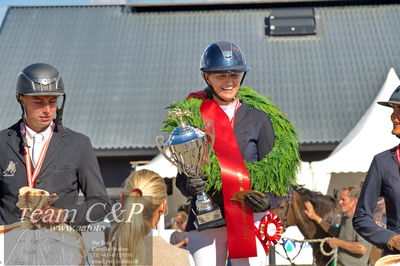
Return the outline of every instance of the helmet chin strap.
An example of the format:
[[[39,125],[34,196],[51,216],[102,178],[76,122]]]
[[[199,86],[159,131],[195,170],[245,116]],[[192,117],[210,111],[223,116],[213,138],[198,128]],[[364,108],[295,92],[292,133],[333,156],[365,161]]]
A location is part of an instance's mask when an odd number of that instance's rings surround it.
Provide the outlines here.
[[[21,113],[22,120],[25,125],[27,125],[26,118],[26,113],[27,113],[25,108],[21,102],[20,97],[23,97],[23,95],[19,94],[16,95],[17,100],[20,105],[22,111],[22,115]]]
[[[60,108],[57,107],[56,114],[55,124],[61,129],[63,137],[64,136],[66,135],[66,131],[63,125],[62,124],[62,117],[65,103],[66,99],[66,94],[63,95],[63,100]]]
[[[25,108],[22,104],[20,100],[20,97],[23,95],[17,94],[16,96],[18,103],[19,103],[22,110],[22,120],[25,125],[27,125],[26,120],[26,112]],[[26,134],[21,134],[22,138],[22,146],[26,146],[26,147],[30,148],[30,147],[27,142],[26,138]]]
[[[20,105],[22,112],[22,117],[24,124],[25,122],[25,109],[22,104],[20,98],[21,97],[23,96],[21,94],[17,94],[16,97],[17,100]]]
[[[214,96],[218,99],[223,102],[230,103],[234,102],[236,100],[238,92],[237,93],[230,101],[228,101],[222,98],[215,92],[214,88],[210,85],[205,77],[204,73],[203,76],[203,77],[206,83],[211,89],[213,93]],[[243,76],[241,80],[240,85],[241,86],[247,73],[248,72],[244,72]]]
[[[244,73],[240,83],[241,86],[246,76],[247,72],[248,71],[244,72],[242,73]]]

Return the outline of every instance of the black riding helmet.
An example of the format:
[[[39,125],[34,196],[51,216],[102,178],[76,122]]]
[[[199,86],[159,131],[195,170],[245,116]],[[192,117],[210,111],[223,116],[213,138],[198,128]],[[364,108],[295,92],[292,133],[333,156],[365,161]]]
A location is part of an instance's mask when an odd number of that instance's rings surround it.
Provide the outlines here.
[[[16,94],[17,100],[21,105],[23,119],[25,110],[20,102],[19,95],[40,96],[63,96],[63,101],[60,108],[57,108],[56,117],[55,121],[58,126],[61,126],[62,116],[63,111],[66,97],[64,90],[64,85],[61,77],[57,69],[50,65],[42,63],[36,63],[28,66],[21,71],[17,78],[16,87]]]
[[[240,84],[242,84],[247,72],[252,69],[247,66],[246,60],[241,50],[237,45],[232,42],[228,41],[220,41],[211,44],[205,49],[202,55],[200,65],[200,70],[204,76],[205,73],[209,74],[222,73],[244,73]],[[208,86],[213,90],[213,94],[219,99],[226,102],[215,93],[213,88],[208,84],[207,80],[205,80]]]
[[[247,66],[245,58],[240,48],[235,44],[229,41],[220,41],[215,43],[210,44],[204,51],[201,60],[200,68],[201,72],[206,73],[240,73],[249,71],[251,68]]]
[[[400,104],[400,86],[398,86],[394,91],[391,96],[389,100],[390,101],[382,101],[376,102],[379,104],[388,107],[395,107],[392,105],[396,104]],[[400,138],[400,135],[396,135],[397,138]]]
[[[389,100],[390,101],[382,101],[378,102],[378,104],[389,107],[393,107],[393,104],[400,104],[400,86],[398,86],[394,91],[391,96]]]

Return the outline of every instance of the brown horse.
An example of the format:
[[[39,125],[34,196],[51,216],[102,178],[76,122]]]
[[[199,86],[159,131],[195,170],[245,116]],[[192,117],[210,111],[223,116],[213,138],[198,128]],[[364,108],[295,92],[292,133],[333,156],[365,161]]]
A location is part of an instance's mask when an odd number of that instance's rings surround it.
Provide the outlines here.
[[[326,221],[332,224],[336,224],[340,220],[339,211],[337,208],[336,200],[332,197],[324,195],[320,193],[309,190],[301,186],[294,186],[293,185],[288,197],[283,198],[275,208],[270,211],[276,214],[281,220],[284,231],[289,226],[297,225],[299,230],[306,239],[322,239],[329,236],[317,223],[309,219],[304,212],[305,208],[304,202],[308,201],[312,203],[317,214]],[[313,251],[314,261],[316,265],[326,265],[332,257],[323,255],[320,249],[320,242],[314,242],[309,244],[311,244]],[[332,250],[327,243],[324,247],[325,252],[329,252]]]

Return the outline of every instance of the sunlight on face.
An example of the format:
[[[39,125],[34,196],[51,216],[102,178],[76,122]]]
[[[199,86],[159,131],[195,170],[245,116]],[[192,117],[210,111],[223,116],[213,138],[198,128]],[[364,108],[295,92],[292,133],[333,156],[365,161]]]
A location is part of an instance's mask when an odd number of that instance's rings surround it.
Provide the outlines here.
[[[47,128],[50,124],[54,118],[56,113],[57,107],[58,96],[34,96],[24,95],[20,97],[21,103],[25,109],[26,122],[29,127],[36,132],[40,132]]]
[[[350,197],[349,194],[349,190],[343,190],[340,194],[340,196],[339,205],[342,212],[348,216],[352,216],[356,206],[357,202],[355,199]]]
[[[244,73],[223,73],[219,74],[205,74],[204,76],[209,85],[213,88],[216,94],[227,102],[224,102],[215,97],[214,96],[214,100],[219,104],[229,104],[235,97],[240,87],[240,82]]]
[[[391,120],[393,124],[392,134],[398,136],[400,136],[400,104],[393,104],[393,112],[391,115]]]

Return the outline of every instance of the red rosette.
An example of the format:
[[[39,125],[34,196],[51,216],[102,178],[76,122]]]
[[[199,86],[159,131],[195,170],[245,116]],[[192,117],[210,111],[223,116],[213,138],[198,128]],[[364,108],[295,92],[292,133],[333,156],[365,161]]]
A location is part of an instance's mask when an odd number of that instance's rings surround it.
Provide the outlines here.
[[[262,244],[263,247],[267,255],[268,255],[270,245],[271,246],[275,246],[281,238],[282,228],[283,230],[282,224],[278,216],[268,211],[263,217],[260,222],[259,227],[255,226],[255,232],[257,237]]]

